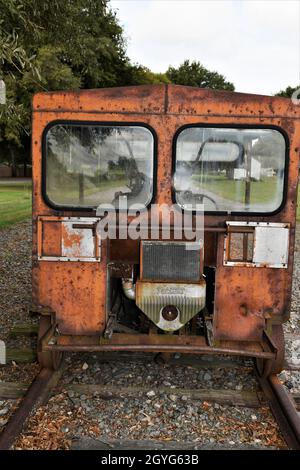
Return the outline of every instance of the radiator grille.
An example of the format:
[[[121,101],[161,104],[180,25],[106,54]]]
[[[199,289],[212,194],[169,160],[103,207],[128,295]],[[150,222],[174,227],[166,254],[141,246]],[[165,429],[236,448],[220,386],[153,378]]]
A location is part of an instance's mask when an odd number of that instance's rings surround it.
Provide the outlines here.
[[[161,242],[143,241],[141,247],[142,251],[141,255],[142,259],[142,273],[141,277],[143,280],[170,281],[184,281],[197,282],[200,278],[200,245],[198,249],[186,249],[190,242]]]

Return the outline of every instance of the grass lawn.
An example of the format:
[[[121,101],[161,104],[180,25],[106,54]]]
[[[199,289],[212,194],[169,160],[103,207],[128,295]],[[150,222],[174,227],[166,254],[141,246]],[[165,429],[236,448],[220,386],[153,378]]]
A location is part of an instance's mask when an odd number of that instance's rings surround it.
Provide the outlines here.
[[[202,187],[215,192],[216,194],[229,200],[236,197],[239,202],[244,202],[245,182],[241,181],[228,180],[221,176],[215,176],[212,178],[207,177],[205,182],[201,183]],[[262,185],[261,182],[251,182],[251,203],[258,203],[272,200],[276,194],[276,178],[267,178]],[[297,202],[298,200],[297,215],[297,221],[300,222],[300,183],[299,181],[298,190],[298,195]],[[192,178],[198,182],[200,178],[196,175]]]
[[[27,183],[17,185],[6,183],[8,184],[0,184],[0,229],[8,226],[17,222],[19,222],[31,217],[31,209],[32,205],[31,194],[31,183]]]
[[[228,179],[222,175],[207,175],[203,182],[200,182],[200,176],[196,175],[192,178],[198,182],[199,186],[211,191],[225,199],[244,203],[245,189],[246,184],[245,181],[240,181]],[[259,181],[251,181],[250,203],[254,204],[266,202],[267,203],[271,201],[276,197],[277,187],[276,177],[265,179],[263,182]]]
[[[79,190],[77,182],[73,180],[67,180],[65,184],[60,186],[57,184],[54,186],[50,187],[50,191],[48,188],[48,196],[51,200],[59,205],[67,204],[74,205],[79,205]],[[129,180],[123,179],[117,179],[119,180],[103,181],[96,186],[85,180],[84,189],[84,205],[100,204],[101,200],[101,194],[102,192],[105,201],[105,192],[110,189],[114,188],[116,189],[125,187]]]

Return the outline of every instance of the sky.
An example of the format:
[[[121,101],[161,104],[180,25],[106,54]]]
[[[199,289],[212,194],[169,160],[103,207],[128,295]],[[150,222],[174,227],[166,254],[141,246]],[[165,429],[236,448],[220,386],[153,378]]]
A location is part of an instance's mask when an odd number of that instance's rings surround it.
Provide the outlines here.
[[[131,61],[148,67],[154,72],[165,72],[170,65],[177,67],[186,59],[199,61],[207,68],[218,72],[234,83],[236,91],[271,95],[287,87],[300,85],[300,0],[127,0],[110,0],[111,7],[117,11],[117,16],[124,29],[128,47],[127,51]]]

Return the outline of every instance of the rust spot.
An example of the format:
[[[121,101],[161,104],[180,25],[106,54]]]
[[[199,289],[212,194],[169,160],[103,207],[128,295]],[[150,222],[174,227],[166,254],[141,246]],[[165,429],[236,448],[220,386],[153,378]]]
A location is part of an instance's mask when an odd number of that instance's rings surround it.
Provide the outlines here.
[[[246,304],[241,304],[239,308],[239,311],[242,316],[247,316],[248,314],[248,308]]]
[[[70,233],[62,223],[62,237],[64,244],[65,247],[69,248],[74,246],[75,245],[80,245],[80,243],[83,237],[83,235],[78,233],[70,234]]]

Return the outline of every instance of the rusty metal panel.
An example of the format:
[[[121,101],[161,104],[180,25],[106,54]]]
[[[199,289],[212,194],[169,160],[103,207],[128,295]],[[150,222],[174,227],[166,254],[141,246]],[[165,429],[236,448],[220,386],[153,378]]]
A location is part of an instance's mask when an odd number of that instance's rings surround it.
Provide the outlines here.
[[[99,219],[98,218],[54,217],[39,217],[38,222],[38,259],[41,261],[72,261],[99,262],[101,259],[101,242],[96,229],[96,225]]]
[[[99,263],[88,263],[82,262],[66,264],[68,263],[41,261],[39,264],[39,301],[40,305],[48,306],[55,312],[56,320],[59,332],[63,334],[82,334],[93,335],[100,334],[104,329],[106,318],[106,268],[105,264]]]
[[[157,160],[157,186],[155,202],[172,205],[172,142],[176,130],[183,125],[204,123],[214,125],[232,125],[279,126],[287,133],[290,143],[287,196],[286,204],[280,212],[269,217],[268,222],[290,223],[288,269],[275,269],[265,268],[257,269],[223,266],[224,237],[212,235],[218,246],[215,306],[215,337],[232,340],[255,341],[260,340],[266,312],[278,321],[287,320],[290,296],[295,228],[300,140],[300,107],[293,106],[290,100],[276,97],[266,97],[177,86],[161,86],[154,87],[135,87],[119,89],[67,92],[57,92],[36,95],[33,101],[33,121],[32,142],[33,164],[33,217],[42,216],[79,216],[88,217],[95,214],[55,211],[46,205],[41,193],[41,178],[42,160],[41,139],[44,128],[50,122],[56,120],[73,120],[111,122],[143,122],[150,125],[157,133],[159,146]],[[33,300],[39,305],[49,306],[56,311],[60,330],[68,334],[93,334],[97,331],[102,331],[105,322],[106,282],[106,255],[102,254],[101,263],[61,263],[37,262],[39,237],[34,222],[33,231]],[[224,227],[229,215],[205,215],[205,227]],[[204,253],[210,265],[215,265],[215,254]],[[118,258],[118,240],[112,249],[113,259]],[[263,216],[249,217],[249,221],[266,222]],[[127,256],[136,262],[138,243],[134,242],[134,255]],[[210,243],[205,249],[215,250],[214,243]],[[243,216],[234,216],[233,221],[243,220]],[[123,251],[123,259],[127,248],[132,250],[129,242]]]
[[[214,340],[221,340],[250,341],[260,341],[262,338],[262,333],[265,326],[264,307],[264,296],[261,287],[266,279],[262,274],[262,270],[256,271],[243,267],[238,268],[224,267],[219,267],[216,271],[215,300],[215,308],[213,326]],[[254,297],[253,292],[256,293]]]
[[[233,92],[227,91],[218,91],[194,87],[189,87],[178,85],[168,85],[168,107],[167,109],[170,114],[177,114],[188,116],[187,122],[194,115],[202,115],[206,117],[228,116],[232,119],[235,116],[263,119],[265,117],[300,117],[300,107],[292,104],[291,100],[285,98]]]
[[[266,325],[266,320],[272,318],[276,319],[283,318],[288,307],[289,289],[287,270],[283,269],[274,269],[267,267],[263,267],[259,269],[250,269],[246,266],[224,266],[223,262],[224,252],[224,235],[219,235],[218,255],[217,264],[215,286],[214,338],[218,340],[261,341],[263,330]]]
[[[41,252],[40,257],[61,257],[61,225],[60,221],[54,220],[46,220],[38,226],[42,233],[41,242],[41,246],[40,248]]]
[[[109,242],[109,257],[110,261],[126,262],[138,264],[139,260],[139,240],[133,240],[129,239],[123,240],[121,245],[118,239],[110,239]]]
[[[233,222],[227,221],[228,233],[224,241],[224,266],[244,266],[250,268],[279,268],[288,269],[288,264],[290,224],[286,223],[262,222]],[[253,245],[249,251],[249,246],[243,246],[246,240],[249,244],[249,240],[245,237],[253,235]],[[242,238],[239,243],[238,239],[233,237],[240,235]],[[232,254],[233,250],[236,254],[236,260]],[[243,255],[246,248],[246,256]]]
[[[88,334],[94,335],[103,332],[106,319],[106,279],[107,275],[106,264],[106,247],[103,243],[102,250],[103,262],[93,257],[91,261],[99,261],[95,263],[87,262],[89,258],[80,261],[76,257],[76,263],[61,263],[69,258],[62,257],[62,230],[49,229],[50,225],[58,224],[61,228],[65,222],[75,225],[82,225],[86,227],[92,227],[97,218],[69,218],[46,216],[38,217],[37,226],[37,232],[34,231],[34,244],[37,244],[37,256],[38,262],[33,262],[33,299],[35,304],[45,306],[54,311],[59,331],[65,334],[79,334],[84,331]],[[60,246],[60,256],[53,256],[45,251],[43,243],[47,234],[52,240],[47,240],[46,249]],[[93,233],[91,228],[83,228],[81,231]],[[93,236],[96,241],[96,230]],[[66,239],[64,239],[64,247],[66,244]],[[45,232],[44,227],[48,227]]]
[[[99,114],[106,112],[112,113],[115,112],[127,115],[130,113],[163,113],[165,106],[165,85],[146,85],[135,87],[117,87],[89,90],[67,91],[60,91],[49,93],[38,93],[34,95],[33,102],[33,108],[37,111],[41,112],[46,111],[55,111],[59,113],[63,111],[74,112],[82,112],[86,111],[90,113]],[[101,115],[97,118],[101,121]]]

